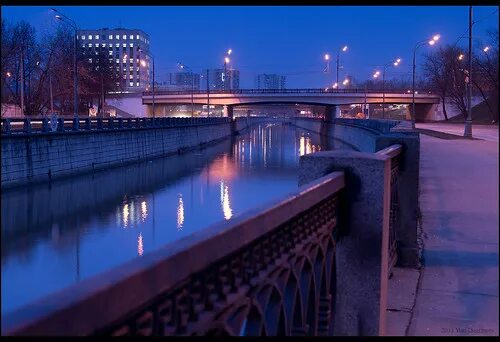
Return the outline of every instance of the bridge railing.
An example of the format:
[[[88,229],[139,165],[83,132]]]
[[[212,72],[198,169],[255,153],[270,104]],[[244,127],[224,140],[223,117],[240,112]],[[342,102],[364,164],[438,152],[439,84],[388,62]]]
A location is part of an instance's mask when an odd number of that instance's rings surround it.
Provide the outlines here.
[[[395,144],[375,153],[382,155],[385,155],[391,158],[390,185],[390,203],[389,226],[389,255],[388,253],[389,261],[389,276],[392,272],[392,268],[396,265],[398,256],[397,251],[397,225],[400,224],[399,219],[399,194],[400,190],[399,183],[399,179],[400,159],[403,149],[401,144]]]
[[[168,118],[163,117],[161,118],[83,118],[78,120],[74,119],[57,118],[57,122],[52,123],[50,119],[46,118],[4,119],[1,120],[1,135],[11,135],[45,133],[59,133],[68,132],[103,131],[153,128],[176,127],[184,126],[217,124],[230,122],[230,118],[225,117],[201,118],[180,118],[176,117]]]
[[[368,94],[375,93],[380,94],[383,92],[386,94],[410,95],[411,93],[407,89],[393,90],[387,89],[384,91],[377,89],[366,89],[362,88],[344,89],[318,88],[298,88],[296,89],[241,89],[219,90],[210,90],[209,94],[285,94],[308,94],[312,93],[319,94],[336,94],[357,93]],[[207,94],[206,90],[160,90],[155,90],[154,95],[180,95],[203,94]],[[429,90],[419,90],[415,92],[418,95],[433,94],[433,92]],[[152,96],[153,92],[151,91],[145,91],[142,96]]]
[[[339,195],[345,185],[343,172],[333,172],[306,185],[284,198],[212,226],[115,269],[83,281],[67,289],[26,306],[2,319],[2,334],[7,335],[304,335],[327,335],[332,333],[332,310],[335,294],[335,245],[333,236],[338,224],[338,211]]]

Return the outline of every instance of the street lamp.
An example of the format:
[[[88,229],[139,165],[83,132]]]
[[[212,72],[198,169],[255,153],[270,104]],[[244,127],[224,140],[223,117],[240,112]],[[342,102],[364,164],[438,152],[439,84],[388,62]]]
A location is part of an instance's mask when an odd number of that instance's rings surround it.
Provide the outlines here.
[[[138,49],[139,53],[143,53],[142,52],[147,55],[152,59],[152,68],[153,66],[152,75],[153,80],[152,93],[152,104],[153,118],[155,118],[155,69],[154,56],[149,52],[147,52],[141,49]],[[146,64],[145,60],[141,60],[141,65],[146,68]]]
[[[338,85],[339,79],[339,70],[340,56],[340,52],[346,52],[348,50],[348,46],[346,45],[345,45],[338,51],[337,51],[336,68],[336,81]]]
[[[227,65],[230,61],[229,57],[227,56],[231,55],[232,51],[232,49],[228,49],[228,50],[225,57],[224,58],[224,77],[223,81],[224,89],[225,91],[227,88]]]
[[[382,101],[382,117],[384,120],[385,116],[385,76],[387,67],[391,66],[392,64],[395,68],[396,67],[402,62],[401,58],[397,58],[394,62],[386,64],[383,66],[382,81],[383,103]]]
[[[426,44],[427,43],[432,46],[440,39],[440,34],[439,36],[438,34],[433,36],[431,40],[427,40],[427,39],[417,42],[414,48],[413,55],[413,59],[412,80],[412,105],[411,122],[412,128],[415,128],[415,80],[416,58],[416,52],[418,48]]]
[[[194,75],[192,69],[183,64],[179,62],[180,63],[178,63],[181,69],[184,69],[190,72],[191,78],[191,117],[194,117],[194,98],[193,100],[194,94]],[[228,54],[230,50],[231,51],[230,49],[228,52]]]
[[[327,73],[329,73],[330,65],[330,56],[327,52],[324,56],[324,59],[326,63],[326,67],[324,72]]]
[[[66,23],[74,29],[74,49],[73,53],[74,73],[73,79],[74,83],[74,130],[78,130],[79,121],[78,114],[78,85],[77,62],[77,40],[78,28],[76,24],[73,20],[56,10],[52,8],[51,10],[56,13],[55,18]]]

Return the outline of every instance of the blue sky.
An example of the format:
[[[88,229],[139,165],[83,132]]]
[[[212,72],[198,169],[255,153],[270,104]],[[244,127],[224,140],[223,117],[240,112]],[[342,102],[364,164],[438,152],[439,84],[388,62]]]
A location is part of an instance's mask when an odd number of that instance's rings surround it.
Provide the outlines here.
[[[287,75],[287,87],[324,87],[335,82],[334,62],[331,65],[332,74],[324,74],[324,55],[327,51],[333,56],[339,48],[347,43],[349,51],[341,56],[341,78],[348,73],[360,80],[369,78],[377,67],[399,57],[403,60],[401,67],[388,69],[387,78],[403,75],[410,78],[412,54],[415,43],[436,33],[442,34],[439,44],[454,44],[459,37],[467,33],[468,23],[468,6],[462,6],[236,6],[232,7],[224,6],[58,6],[57,9],[74,20],[83,29],[126,27],[142,29],[150,35],[151,49],[155,57],[157,79],[162,80],[171,71],[176,71],[176,64],[179,60],[197,72],[207,68],[222,67],[225,52],[229,48],[233,49],[232,60],[233,67],[240,70],[240,86],[246,88],[253,87],[255,74],[274,72]],[[11,21],[26,20],[32,23],[40,34],[52,30],[58,24],[48,6],[2,6],[2,17]],[[498,29],[498,6],[474,6],[474,38],[486,39],[487,29]],[[417,64],[431,48],[426,46],[418,51]],[[462,39],[458,43],[465,47],[468,39]]]

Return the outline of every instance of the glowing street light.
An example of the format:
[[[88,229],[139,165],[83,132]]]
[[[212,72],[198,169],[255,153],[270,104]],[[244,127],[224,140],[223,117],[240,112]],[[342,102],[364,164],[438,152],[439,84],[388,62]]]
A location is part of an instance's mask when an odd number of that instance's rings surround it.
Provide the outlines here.
[[[141,66],[145,67],[146,65],[146,64],[145,60],[141,60],[140,64],[141,62]]]
[[[426,38],[426,40],[424,40],[417,42],[414,48],[413,55],[413,59],[412,80],[412,103],[411,120],[412,128],[415,128],[415,80],[416,58],[416,52],[418,48],[424,45],[427,43],[432,46],[440,39],[440,35],[436,33],[429,42]]]
[[[458,60],[462,61],[464,58],[464,54],[460,54],[458,57]]]
[[[336,89],[338,87],[338,83],[334,83],[332,87],[332,88]]]
[[[347,80],[346,78],[342,83],[344,86],[348,84],[349,82],[348,78]]]
[[[491,47],[487,46],[483,48],[483,52],[485,52],[485,53],[489,51],[491,49],[489,48]]]
[[[232,49],[228,49],[227,54],[227,55],[231,55],[232,51]]]
[[[339,73],[340,55],[340,51],[345,52],[348,50],[348,46],[346,45],[342,47],[342,49],[337,51],[336,68],[336,81],[338,84],[339,80]]]
[[[11,77],[11,73],[10,72],[6,72],[6,76],[9,77]]]

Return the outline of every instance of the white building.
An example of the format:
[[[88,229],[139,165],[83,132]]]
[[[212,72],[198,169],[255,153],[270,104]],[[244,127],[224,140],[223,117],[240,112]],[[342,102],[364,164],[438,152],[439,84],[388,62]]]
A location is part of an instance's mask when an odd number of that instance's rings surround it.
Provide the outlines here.
[[[127,91],[135,92],[147,90],[150,83],[150,69],[151,59],[149,55],[149,45],[150,47],[149,35],[141,30],[120,28],[112,29],[104,28],[95,30],[79,30],[77,34],[78,43],[82,51],[92,64],[93,57],[102,54],[107,55],[110,62],[116,63],[116,72],[121,75],[124,88]]]

